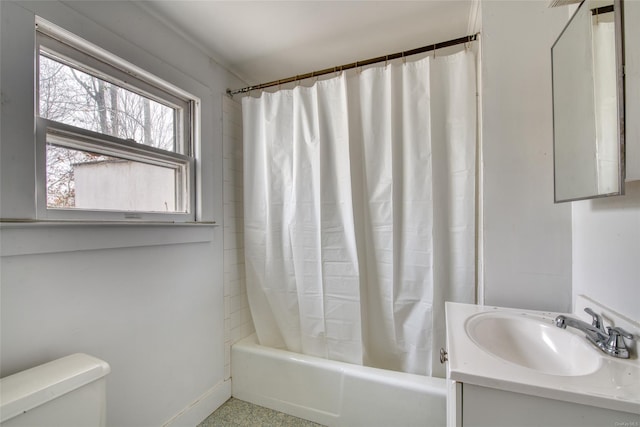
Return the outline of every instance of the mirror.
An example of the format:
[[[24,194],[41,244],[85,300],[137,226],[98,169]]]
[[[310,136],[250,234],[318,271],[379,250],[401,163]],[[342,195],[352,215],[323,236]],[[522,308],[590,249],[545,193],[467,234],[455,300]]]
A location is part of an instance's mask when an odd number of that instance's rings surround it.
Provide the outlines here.
[[[623,194],[624,176],[624,93],[622,45],[622,2],[618,0],[601,1],[585,0],[580,5],[552,48],[553,127],[554,131],[554,195],[556,203]]]

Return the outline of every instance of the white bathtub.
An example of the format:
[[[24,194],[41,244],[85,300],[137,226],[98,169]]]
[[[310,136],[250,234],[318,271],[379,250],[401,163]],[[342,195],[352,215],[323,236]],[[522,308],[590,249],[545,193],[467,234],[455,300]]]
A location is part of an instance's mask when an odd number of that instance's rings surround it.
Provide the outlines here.
[[[332,361],[262,346],[258,344],[255,334],[233,345],[231,355],[232,381],[232,395],[236,398],[329,426],[368,427],[399,427],[420,426],[442,427],[446,425],[446,383],[445,379],[402,373]]]

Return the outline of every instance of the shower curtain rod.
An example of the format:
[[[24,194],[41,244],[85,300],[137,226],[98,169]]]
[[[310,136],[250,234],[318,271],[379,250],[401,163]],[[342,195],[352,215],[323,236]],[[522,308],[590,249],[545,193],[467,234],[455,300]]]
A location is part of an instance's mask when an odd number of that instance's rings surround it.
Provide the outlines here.
[[[477,36],[481,33],[477,33],[455,39],[426,46],[410,50],[346,64],[287,78],[234,90],[227,89],[227,95],[232,96],[241,93],[245,93],[266,88],[280,85],[328,74],[377,63],[384,62],[413,55],[437,50],[443,48],[471,42],[477,40]]]

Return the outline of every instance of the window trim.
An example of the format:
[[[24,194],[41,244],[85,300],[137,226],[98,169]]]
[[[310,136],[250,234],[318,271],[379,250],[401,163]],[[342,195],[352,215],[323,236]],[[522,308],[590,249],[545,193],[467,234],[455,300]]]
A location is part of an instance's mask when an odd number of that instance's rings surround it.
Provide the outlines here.
[[[195,155],[199,152],[199,132],[200,100],[189,93],[41,18],[36,16],[36,41],[35,52],[36,58],[35,87],[36,99],[39,92],[39,59],[41,49],[47,55],[67,61],[72,65],[124,88],[177,109],[181,112],[176,115],[175,152],[160,149],[39,117],[39,100],[35,99],[34,112],[35,119],[36,179],[36,219],[41,220],[103,221],[181,222],[197,222],[200,202],[196,192],[198,162]],[[144,163],[180,169],[183,178],[176,180],[176,185],[181,187],[181,195],[185,200],[181,204],[187,212],[161,212],[96,210],[77,208],[47,208],[46,167],[46,155],[47,137],[52,134],[59,135],[64,142],[59,145],[70,148],[85,150]]]

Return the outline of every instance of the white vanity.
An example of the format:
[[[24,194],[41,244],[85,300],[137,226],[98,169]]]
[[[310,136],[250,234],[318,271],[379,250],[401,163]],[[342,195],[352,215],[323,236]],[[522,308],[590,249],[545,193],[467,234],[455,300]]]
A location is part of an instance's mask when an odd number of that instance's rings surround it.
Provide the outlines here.
[[[447,412],[447,426],[491,426],[619,426],[640,427],[640,364],[635,341],[626,340],[630,347],[631,358],[627,359],[616,358],[606,354],[590,343],[585,337],[585,333],[573,328],[562,329],[556,326],[557,313],[453,303],[447,303],[447,377],[448,381]],[[579,298],[576,304],[576,314],[566,315],[591,323],[591,317],[581,312],[588,306],[603,316],[606,326],[614,325],[623,328],[637,337],[640,332],[640,326],[631,320],[620,317],[585,298]]]

